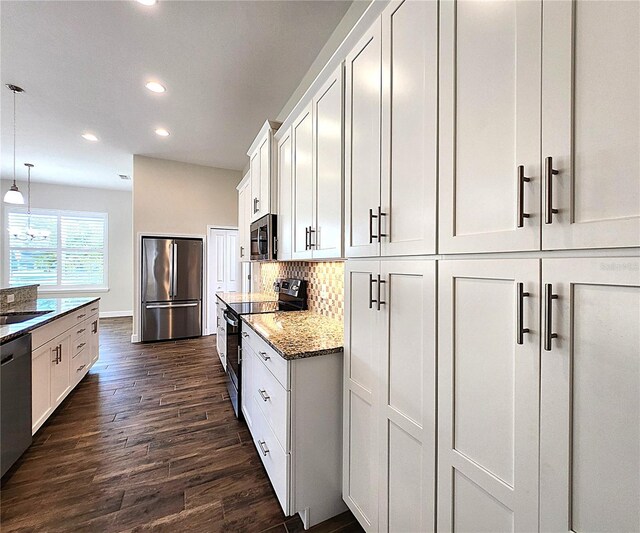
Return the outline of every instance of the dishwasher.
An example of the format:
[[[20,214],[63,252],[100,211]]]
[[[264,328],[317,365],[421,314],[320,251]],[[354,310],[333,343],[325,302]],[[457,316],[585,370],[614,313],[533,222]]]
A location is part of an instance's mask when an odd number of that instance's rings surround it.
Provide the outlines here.
[[[0,477],[4,475],[30,445],[32,441],[32,381],[31,358],[31,335],[27,334],[0,346]]]

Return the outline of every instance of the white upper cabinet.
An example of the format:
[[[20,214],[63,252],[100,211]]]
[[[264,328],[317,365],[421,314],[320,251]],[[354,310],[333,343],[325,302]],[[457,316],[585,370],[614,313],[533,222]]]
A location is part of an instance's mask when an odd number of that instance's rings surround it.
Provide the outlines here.
[[[640,246],[640,3],[636,1],[573,1],[563,0],[545,3],[543,25],[542,150],[545,166],[544,220],[542,245],[544,249],[560,249]],[[547,165],[558,173],[547,171]]]
[[[345,100],[345,256],[350,257],[379,255],[380,246],[376,231],[379,227],[381,172],[381,105],[382,93],[381,62],[381,23],[378,19],[346,57]]]
[[[250,220],[252,222],[274,211],[277,199],[276,193],[277,185],[275,178],[275,162],[277,155],[272,153],[274,144],[273,135],[280,125],[278,122],[266,121],[247,153],[250,160],[251,213]]]
[[[541,1],[497,0],[455,2],[447,0],[440,3],[440,57],[439,252],[446,253],[528,250],[538,250],[540,246],[540,141]]]
[[[292,258],[292,148],[291,131],[290,127],[278,141],[278,203],[277,224],[278,228],[277,237],[277,256],[279,260],[288,260]]]
[[[438,66],[438,3],[406,0],[402,2],[392,2],[382,15],[382,77],[383,81],[382,120],[382,153],[381,212],[385,214],[378,222],[384,235],[380,238],[382,255],[389,256],[436,253],[437,116]]]
[[[313,145],[313,128],[312,107],[310,103],[292,125],[293,167],[292,179],[293,183],[292,193],[293,199],[293,237],[292,258],[297,259],[311,258],[312,254],[310,244],[312,231],[314,226],[313,217],[314,213],[313,206],[313,163],[312,159]]]
[[[238,186],[238,226],[239,230],[238,243],[239,246],[238,253],[240,261],[250,261],[250,233],[251,201],[251,193],[250,170]]]
[[[541,369],[540,462],[540,531],[590,531],[607,532],[638,531],[640,524],[640,388],[640,261],[638,257],[615,258],[543,259],[542,264],[544,326]]]

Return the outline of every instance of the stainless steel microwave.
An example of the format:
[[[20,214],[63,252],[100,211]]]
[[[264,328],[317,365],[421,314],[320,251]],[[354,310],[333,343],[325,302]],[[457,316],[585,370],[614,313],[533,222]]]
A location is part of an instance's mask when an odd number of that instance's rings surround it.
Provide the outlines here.
[[[250,256],[251,260],[273,260],[277,259],[277,234],[276,215],[272,214],[268,214],[251,224],[250,229],[250,237],[251,251]]]

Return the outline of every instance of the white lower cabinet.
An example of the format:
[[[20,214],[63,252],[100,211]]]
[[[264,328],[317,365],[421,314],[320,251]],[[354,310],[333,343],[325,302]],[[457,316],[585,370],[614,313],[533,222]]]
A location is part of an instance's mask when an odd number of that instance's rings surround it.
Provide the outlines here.
[[[628,258],[543,259],[542,265],[544,326],[542,330],[540,445],[540,531],[570,531],[627,532],[640,531],[640,259]]]
[[[436,305],[435,288],[436,262],[430,260],[362,261],[347,262],[345,285],[345,389],[343,423],[343,498],[366,531],[433,531],[435,526],[436,397],[435,318]]]
[[[306,529],[344,511],[345,506],[341,496],[340,473],[342,382],[342,353],[286,361],[261,339],[253,330],[243,323],[242,346],[242,410],[256,447],[283,510],[287,516],[299,513]]]
[[[226,371],[226,321],[224,315],[224,310],[226,309],[226,305],[220,299],[216,297],[216,347],[220,360],[225,371]]]

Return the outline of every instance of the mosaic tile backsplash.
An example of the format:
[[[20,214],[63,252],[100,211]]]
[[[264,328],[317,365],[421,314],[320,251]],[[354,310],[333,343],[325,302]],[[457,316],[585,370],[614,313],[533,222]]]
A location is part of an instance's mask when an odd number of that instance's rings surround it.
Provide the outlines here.
[[[331,261],[329,262],[264,262],[260,264],[260,286],[256,289],[266,292],[273,291],[273,284],[277,278],[299,278],[307,281],[308,309],[342,321],[344,314],[344,261]]]

